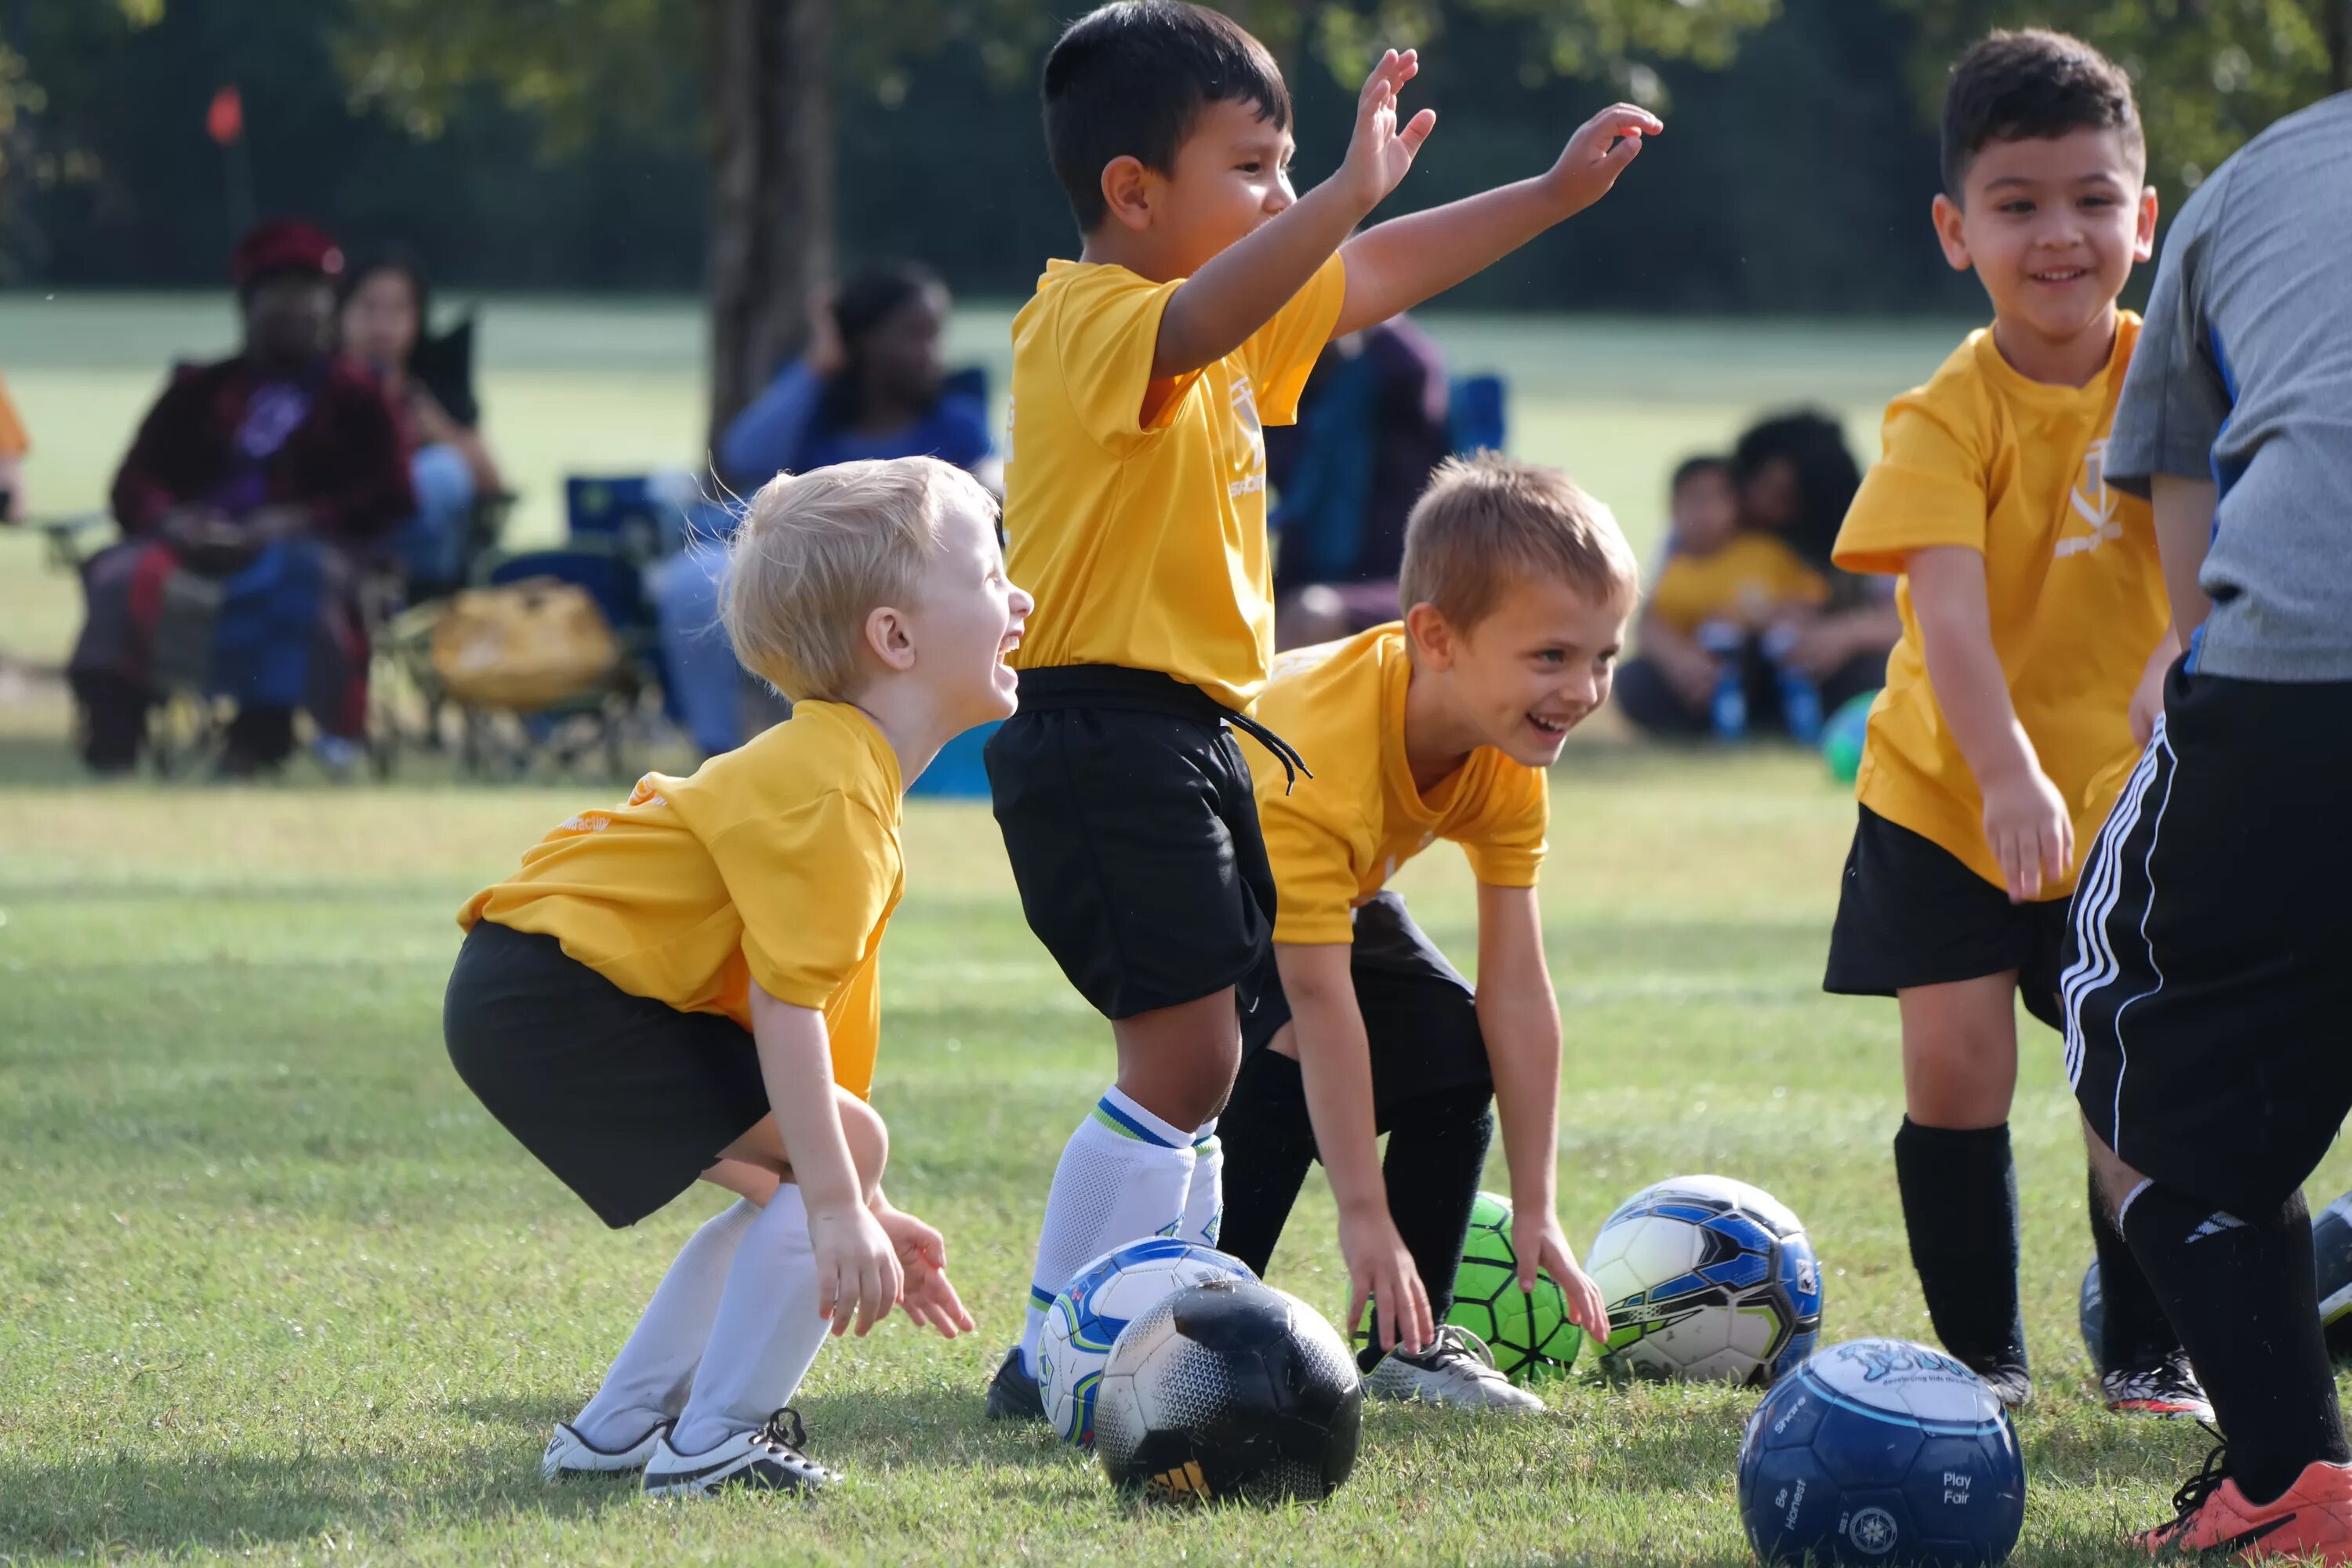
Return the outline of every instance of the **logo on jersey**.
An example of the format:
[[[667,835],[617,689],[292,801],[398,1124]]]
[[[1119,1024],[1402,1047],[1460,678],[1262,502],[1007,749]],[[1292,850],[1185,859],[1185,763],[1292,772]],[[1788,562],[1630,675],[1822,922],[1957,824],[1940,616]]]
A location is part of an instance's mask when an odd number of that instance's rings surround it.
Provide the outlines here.
[[[2086,526],[2088,532],[2062,535],[2054,547],[2054,559],[2096,552],[2104,543],[2124,538],[2124,527],[2116,516],[2117,499],[2106,483],[2105,466],[2109,442],[2104,438],[2092,443],[2085,453],[2082,473],[2069,498],[2072,519]]]
[[[1265,451],[1262,422],[1255,403],[1253,386],[1247,375],[1238,375],[1232,385],[1231,401],[1234,425],[1240,439],[1232,460],[1234,470],[1241,476],[1229,481],[1229,496],[1235,499],[1264,489],[1265,483]]]

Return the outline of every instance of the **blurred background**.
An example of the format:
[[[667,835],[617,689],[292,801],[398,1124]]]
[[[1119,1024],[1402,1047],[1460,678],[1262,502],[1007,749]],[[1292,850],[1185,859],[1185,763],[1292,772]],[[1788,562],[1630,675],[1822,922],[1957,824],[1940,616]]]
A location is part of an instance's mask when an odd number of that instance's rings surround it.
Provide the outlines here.
[[[1073,5],[1024,0],[0,0],[0,373],[26,437],[9,488],[25,523],[105,513],[133,435],[174,365],[234,354],[243,331],[230,252],[257,222],[299,216],[357,266],[395,258],[424,312],[410,378],[461,419],[404,432],[411,457],[436,432],[467,436],[475,535],[449,559],[457,579],[480,580],[495,551],[562,545],[601,504],[660,512],[761,473],[728,471],[730,428],[838,322],[840,282],[910,261],[937,278],[937,364],[1000,431],[1009,317],[1046,259],[1076,247],[1035,123],[1036,65]],[[1822,409],[1866,465],[1885,400],[1926,377],[1983,310],[1973,280],[1945,268],[1926,221],[1937,182],[1934,113],[1947,61],[1989,26],[2038,22],[2083,31],[2135,73],[2167,212],[2230,150],[2277,115],[2345,84],[2352,55],[2351,0],[1400,0],[1228,6],[1275,48],[1295,89],[1301,188],[1328,173],[1344,146],[1356,82],[1381,47],[1419,45],[1427,62],[1410,96],[1440,110],[1440,128],[1388,213],[1444,201],[1545,166],[1582,118],[1619,96],[1657,108],[1670,127],[1603,204],[1442,300],[1417,319],[1444,443],[1489,439],[1567,469],[1615,507],[1647,559],[1665,542],[1675,462],[1730,446],[1761,414]],[[21,777],[71,770],[64,669],[86,613],[73,567],[110,542],[96,523],[68,550],[32,527],[0,531],[0,768]],[[633,564],[656,572],[684,537],[671,515]],[[657,499],[583,489],[575,481],[652,477]],[[692,739],[697,726],[672,696],[652,739]],[[380,654],[406,594],[362,616]]]

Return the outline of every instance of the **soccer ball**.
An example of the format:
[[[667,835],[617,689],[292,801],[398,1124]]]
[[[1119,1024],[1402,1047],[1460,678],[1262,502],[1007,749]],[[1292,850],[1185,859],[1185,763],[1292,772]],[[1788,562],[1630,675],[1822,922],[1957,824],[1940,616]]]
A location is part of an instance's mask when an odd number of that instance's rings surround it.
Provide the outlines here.
[[[1156,1237],[1114,1248],[1081,1269],[1052,1304],[1039,1338],[1036,1370],[1040,1394],[1049,1421],[1065,1440],[1084,1447],[1093,1444],[1097,1388],[1106,1362],[1121,1330],[1139,1313],[1184,1287],[1220,1278],[1256,1279],[1253,1272],[1237,1259],[1205,1246]]]
[[[1096,1453],[1114,1487],[1168,1501],[1317,1500],[1328,1496],[1347,1479],[1356,1459],[1360,1432],[1361,1389],[1355,1364],[1335,1328],[1296,1297],[1249,1279],[1228,1277],[1181,1289],[1145,1311],[1121,1332],[1102,1375],[1096,1412]]]
[[[2338,1360],[2352,1359],[2352,1193],[2346,1193],[2311,1218],[2312,1237],[2321,1324],[2331,1356]],[[2095,1256],[2086,1269],[2078,1296],[2078,1321],[2085,1350],[2093,1365],[2102,1373],[2109,1370],[2103,1362],[2104,1290],[2100,1264]]]
[[[1660,1182],[1627,1201],[1601,1226],[1584,1265],[1606,1301],[1612,1330],[1602,1351],[1602,1365],[1612,1373],[1653,1378],[1729,1381],[1767,1386],[1805,1359],[1818,1341],[1822,1299],[1821,1271],[1811,1243],[1797,1217],[1770,1195],[1746,1184],[1713,1175]]]
[[[1947,1564],[1997,1564],[2006,1560],[2021,1533],[2025,1500],[2025,1470],[2008,1415],[1990,1388],[1963,1364],[1940,1352],[1904,1341],[1868,1338],[1829,1347],[1804,1362],[1761,1401],[1746,1428],[1738,1470],[1738,1500],[1748,1541],[1761,1561],[1853,1564],[1925,1561]]]
[[[1507,1198],[1483,1191],[1477,1195],[1454,1281],[1454,1303],[1444,1321],[1471,1331],[1488,1345],[1497,1368],[1516,1384],[1564,1374],[1575,1361],[1584,1335],[1569,1320],[1565,1294],[1548,1271],[1539,1270],[1534,1293],[1523,1293],[1517,1287],[1512,1206]],[[1372,1344],[1376,1317],[1368,1306],[1352,1341],[1358,1350]]]

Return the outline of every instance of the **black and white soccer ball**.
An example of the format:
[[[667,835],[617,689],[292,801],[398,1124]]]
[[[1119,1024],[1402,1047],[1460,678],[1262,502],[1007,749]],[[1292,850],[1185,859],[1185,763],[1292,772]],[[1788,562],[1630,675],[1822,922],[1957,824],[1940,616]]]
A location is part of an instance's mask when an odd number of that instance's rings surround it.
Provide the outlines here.
[[[1335,1328],[1297,1297],[1248,1279],[1220,1279],[1178,1290],[1133,1320],[1118,1335],[1101,1377],[1095,1407],[1095,1449],[1108,1478],[1118,1489],[1171,1501],[1315,1500],[1328,1496],[1348,1479],[1358,1455],[1362,1394],[1355,1363]]]

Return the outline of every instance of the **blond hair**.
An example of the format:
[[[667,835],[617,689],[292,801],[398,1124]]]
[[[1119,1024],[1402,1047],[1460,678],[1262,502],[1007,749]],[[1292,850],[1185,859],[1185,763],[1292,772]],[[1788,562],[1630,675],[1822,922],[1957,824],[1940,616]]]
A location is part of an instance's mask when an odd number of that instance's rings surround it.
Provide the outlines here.
[[[1438,467],[1409,516],[1399,587],[1403,608],[1428,602],[1457,630],[1468,630],[1493,612],[1512,581],[1540,576],[1559,578],[1597,600],[1612,601],[1638,591],[1638,563],[1610,510],[1557,469],[1482,451],[1468,458],[1449,458]]]
[[[738,661],[790,699],[846,700],[864,685],[859,653],[866,616],[878,606],[910,604],[923,569],[939,547],[941,519],[950,504],[966,503],[992,515],[993,500],[971,475],[935,458],[845,462],[798,475],[779,473],[751,498],[731,546],[721,616]]]

